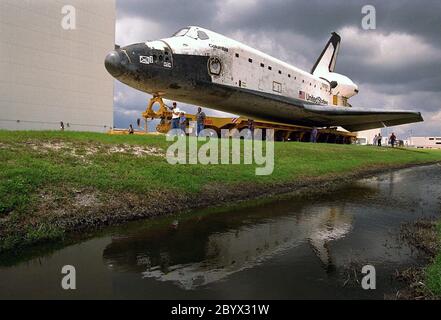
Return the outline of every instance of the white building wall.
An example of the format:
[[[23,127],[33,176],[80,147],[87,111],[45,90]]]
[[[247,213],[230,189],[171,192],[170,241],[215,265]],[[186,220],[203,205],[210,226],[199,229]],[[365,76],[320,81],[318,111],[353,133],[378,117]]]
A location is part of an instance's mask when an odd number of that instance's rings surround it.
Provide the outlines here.
[[[422,148],[434,148],[441,149],[441,137],[413,137],[409,138],[409,145],[413,147]]]
[[[67,130],[92,131],[105,131],[113,126],[113,80],[104,67],[104,59],[107,53],[114,48],[115,30],[115,0],[0,0],[0,128],[16,130],[41,129],[59,129],[60,121],[64,122]],[[64,30],[61,25],[63,16],[62,9],[66,5],[72,5],[76,10],[76,30]]]

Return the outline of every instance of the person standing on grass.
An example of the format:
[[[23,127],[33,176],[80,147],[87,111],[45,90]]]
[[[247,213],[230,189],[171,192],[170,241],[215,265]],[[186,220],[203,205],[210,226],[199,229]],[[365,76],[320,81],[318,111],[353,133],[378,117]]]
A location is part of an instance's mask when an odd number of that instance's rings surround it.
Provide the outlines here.
[[[390,143],[392,148],[394,148],[396,143],[397,138],[393,132],[390,137]]]
[[[374,146],[377,145],[378,136],[376,134],[373,139],[373,144]]]
[[[60,130],[63,131],[65,130],[65,126],[63,121],[60,121]]]
[[[187,119],[184,112],[182,112],[180,113],[179,122],[179,127],[182,132],[183,135],[186,135],[186,133]]]
[[[204,112],[203,112],[201,107],[199,107],[197,112],[196,115],[196,123],[197,121],[196,133],[197,137],[200,133],[200,132],[204,130],[205,126],[205,122],[206,116]]]
[[[134,134],[134,129],[132,124],[130,124],[129,127],[128,133],[130,134]]]
[[[254,131],[255,127],[254,120],[250,119],[248,119],[247,125],[247,129],[248,127],[250,137],[248,138],[254,139]]]
[[[310,142],[313,143],[317,143],[318,129],[315,127],[313,127],[311,134]]]
[[[171,129],[179,129],[179,125],[180,111],[178,107],[176,102],[173,102],[172,112]]]
[[[381,147],[382,145],[382,137],[380,132],[377,138],[377,146]]]

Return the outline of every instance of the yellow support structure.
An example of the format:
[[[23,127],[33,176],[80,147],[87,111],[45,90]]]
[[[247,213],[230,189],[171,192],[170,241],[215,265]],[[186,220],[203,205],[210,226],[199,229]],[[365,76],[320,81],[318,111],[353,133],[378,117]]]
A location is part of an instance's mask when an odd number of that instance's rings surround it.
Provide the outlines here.
[[[145,120],[146,126],[145,130],[147,131],[147,119],[161,119],[160,123],[156,127],[156,131],[160,133],[167,133],[170,129],[170,120],[172,116],[172,113],[167,107],[160,96],[154,96],[149,102],[145,112],[142,113],[142,116]],[[153,107],[157,102],[159,105],[159,111],[154,111]]]
[[[267,121],[254,120],[254,127],[261,129],[273,129],[275,132],[275,137],[276,141],[308,141],[312,128],[303,126],[284,124]],[[165,104],[160,96],[154,96],[149,102],[147,106],[146,111],[142,113],[142,117],[146,120],[146,125],[145,132],[139,132],[139,134],[147,134],[147,119],[160,119],[160,123],[156,127],[156,132],[164,134],[170,130],[172,113]],[[205,120],[205,128],[209,128],[215,130],[219,135],[222,129],[236,129],[240,130],[248,126],[248,119],[242,117],[232,118],[211,117],[207,116]],[[356,137],[354,133],[339,131],[334,128],[323,128],[318,130],[318,138],[319,142],[347,143],[351,143],[355,141]],[[187,121],[196,121],[196,115],[192,114],[186,114]],[[110,134],[126,134],[126,130],[112,130]],[[153,107],[157,102],[159,105],[159,110],[154,112]]]
[[[167,108],[161,97],[157,96],[150,99],[149,103],[145,112],[142,113],[142,117],[146,119],[151,118],[153,119],[158,118],[164,118],[170,115],[171,115],[171,113]],[[160,106],[159,110],[156,113],[153,109],[154,103],[158,103]]]

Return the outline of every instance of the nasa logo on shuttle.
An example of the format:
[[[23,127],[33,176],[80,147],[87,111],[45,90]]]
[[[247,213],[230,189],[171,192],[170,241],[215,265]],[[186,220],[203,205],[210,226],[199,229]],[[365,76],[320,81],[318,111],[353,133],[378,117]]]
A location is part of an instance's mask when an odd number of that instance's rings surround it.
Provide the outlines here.
[[[211,57],[208,61],[208,69],[211,75],[220,75],[222,70],[222,65],[221,60],[217,57]]]
[[[153,56],[140,56],[140,63],[143,64],[152,64],[153,62]]]

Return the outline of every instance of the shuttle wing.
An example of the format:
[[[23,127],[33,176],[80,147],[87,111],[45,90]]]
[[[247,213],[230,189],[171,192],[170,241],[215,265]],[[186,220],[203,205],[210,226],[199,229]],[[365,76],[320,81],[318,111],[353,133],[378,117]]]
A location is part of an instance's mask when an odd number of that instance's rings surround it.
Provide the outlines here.
[[[313,104],[300,99],[278,95],[242,88],[234,88],[224,85],[217,85],[215,91],[211,94],[217,98],[222,96],[224,100],[224,108],[220,110],[250,118],[275,122],[305,126],[328,127],[340,126],[349,131],[353,132],[412,123],[424,121],[420,112],[404,110],[391,110],[377,109],[371,110],[363,108]],[[217,109],[218,102],[214,101],[209,104],[204,105],[209,108]],[[210,83],[206,83],[207,90],[212,87]]]
[[[360,108],[355,108],[327,106],[304,104],[305,110],[313,114],[312,117],[321,122],[325,122],[330,124],[333,126],[340,126],[347,130],[352,132],[399,125],[424,121],[420,112],[407,111],[403,110],[395,110],[391,111],[381,110],[368,110]]]

